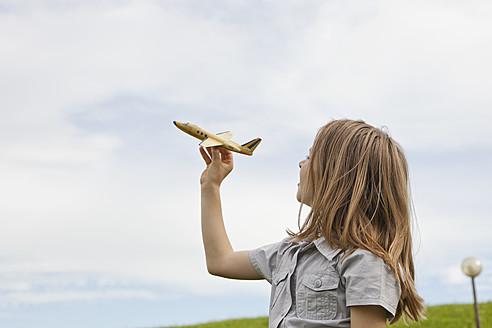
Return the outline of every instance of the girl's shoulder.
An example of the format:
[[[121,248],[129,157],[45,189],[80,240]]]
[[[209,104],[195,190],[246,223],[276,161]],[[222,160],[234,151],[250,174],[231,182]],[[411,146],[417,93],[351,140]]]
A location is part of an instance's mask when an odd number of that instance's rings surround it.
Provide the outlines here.
[[[358,248],[355,248],[339,252],[339,264],[342,266],[353,265],[355,264],[365,266],[377,264],[378,265],[385,265],[383,259],[374,253],[364,249]]]
[[[341,277],[357,277],[361,278],[376,277],[384,277],[384,280],[391,280],[391,284],[398,285],[398,283],[392,269],[388,266],[382,258],[367,250],[363,249],[355,249],[348,252],[341,253],[337,265],[337,270]]]

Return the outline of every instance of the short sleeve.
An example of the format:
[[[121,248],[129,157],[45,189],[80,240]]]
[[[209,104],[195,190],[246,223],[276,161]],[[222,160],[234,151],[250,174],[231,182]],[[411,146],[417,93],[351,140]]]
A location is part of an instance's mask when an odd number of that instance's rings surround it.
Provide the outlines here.
[[[249,254],[251,263],[255,270],[270,283],[272,283],[272,275],[275,270],[277,263],[279,251],[286,245],[286,240],[283,241],[276,243],[268,245],[255,249],[251,250]]]
[[[346,258],[342,260],[340,269],[342,282],[345,286],[346,300],[346,306],[379,305],[386,309],[388,318],[393,318],[395,315],[401,292],[400,286],[390,267],[386,265],[382,259],[370,252],[358,249]]]

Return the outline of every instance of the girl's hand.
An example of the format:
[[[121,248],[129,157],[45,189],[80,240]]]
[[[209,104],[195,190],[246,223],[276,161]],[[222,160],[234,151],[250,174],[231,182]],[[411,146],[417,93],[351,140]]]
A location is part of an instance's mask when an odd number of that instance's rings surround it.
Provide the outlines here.
[[[206,148],[206,150],[202,147],[200,147],[200,152],[207,166],[201,175],[200,182],[202,186],[209,185],[219,186],[225,178],[233,169],[233,157],[232,152],[220,147],[214,147]]]

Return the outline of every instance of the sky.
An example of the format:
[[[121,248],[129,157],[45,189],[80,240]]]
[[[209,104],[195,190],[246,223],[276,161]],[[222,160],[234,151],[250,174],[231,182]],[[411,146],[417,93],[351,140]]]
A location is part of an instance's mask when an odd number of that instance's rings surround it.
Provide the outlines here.
[[[264,281],[234,281],[210,276],[206,271],[200,231],[199,178],[204,166],[198,151],[198,141],[176,129],[172,121],[189,121],[215,133],[231,129],[238,144],[260,136],[263,140],[252,157],[236,154],[234,171],[223,184],[222,195],[225,224],[235,250],[254,248],[284,239],[286,229],[297,229],[299,205],[296,200],[299,161],[305,158],[318,129],[333,118],[360,119],[387,130],[404,147],[410,166],[412,192],[417,221],[414,232],[417,288],[428,304],[472,303],[471,281],[460,270],[462,260],[470,255],[481,259],[484,271],[476,278],[478,300],[492,301],[492,223],[490,211],[492,168],[492,62],[492,5],[489,0],[451,1],[305,1],[93,0],[0,0],[0,327],[93,328],[153,327],[268,315],[269,285]]]

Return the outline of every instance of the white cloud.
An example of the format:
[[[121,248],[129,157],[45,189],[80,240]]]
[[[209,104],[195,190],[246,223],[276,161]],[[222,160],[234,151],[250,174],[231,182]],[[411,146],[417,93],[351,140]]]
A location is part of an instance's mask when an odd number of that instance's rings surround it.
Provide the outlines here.
[[[289,11],[282,12],[268,25],[242,25],[189,12],[178,4],[162,6],[152,1],[140,2],[101,3],[91,2],[84,5],[74,3],[61,10],[53,10],[48,6],[19,15],[6,16],[1,31],[15,30],[17,34],[3,33],[2,38],[10,51],[3,54],[4,89],[9,97],[3,98],[4,108],[16,108],[8,114],[4,133],[21,128],[26,133],[43,128],[67,128],[63,115],[79,106],[107,98],[119,93],[131,92],[173,103],[210,109],[216,113],[231,114],[241,120],[258,123],[250,114],[260,115],[261,119],[309,136],[331,117],[364,118],[377,125],[390,125],[390,131],[408,147],[461,147],[480,139],[486,146],[491,139],[486,124],[491,100],[485,95],[491,84],[489,58],[492,51],[484,33],[490,29],[486,8],[463,6],[433,2],[411,3],[321,3],[314,13],[302,15],[303,26]],[[279,144],[280,137],[271,134],[270,139]],[[268,7],[267,14],[272,15],[276,12]],[[455,130],[466,131],[458,137]],[[298,8],[291,3],[286,8]],[[483,119],[473,121],[474,115]]]
[[[486,95],[492,84],[489,78],[492,68],[485,60],[492,55],[492,46],[487,40],[486,31],[491,29],[487,11],[470,13],[454,6],[438,4],[434,2],[416,3],[391,2],[382,4],[366,3],[354,11],[350,4],[342,6],[326,2],[320,9],[319,19],[313,21],[301,39],[289,64],[284,70],[274,73],[266,85],[268,98],[272,106],[288,110],[291,125],[305,124],[308,130],[313,128],[308,121],[317,120],[322,124],[327,116],[364,118],[376,125],[388,125],[392,133],[409,148],[449,148],[462,147],[475,142],[490,146],[491,134],[485,123],[490,116],[491,99]]]
[[[121,146],[121,141],[117,138],[113,136],[101,135],[90,135],[86,137],[56,138],[49,137],[39,140],[32,140],[28,142],[13,142],[0,144],[0,159],[4,161],[20,164],[43,165],[57,165],[84,164],[97,163],[108,159],[107,156]]]
[[[454,285],[464,285],[470,279],[464,275],[459,264],[460,263],[453,263],[455,264],[445,269],[444,279],[447,284]]]
[[[24,281],[18,281],[10,282],[2,281],[0,284],[0,290],[3,291],[17,291],[17,292],[21,291],[25,291],[29,290],[30,284]]]
[[[11,304],[17,305],[20,304],[28,304],[30,305],[59,302],[80,301],[110,299],[142,299],[153,300],[161,298],[154,293],[144,290],[117,290],[83,292],[79,291],[48,292],[28,293],[12,293],[5,295],[6,300]]]

